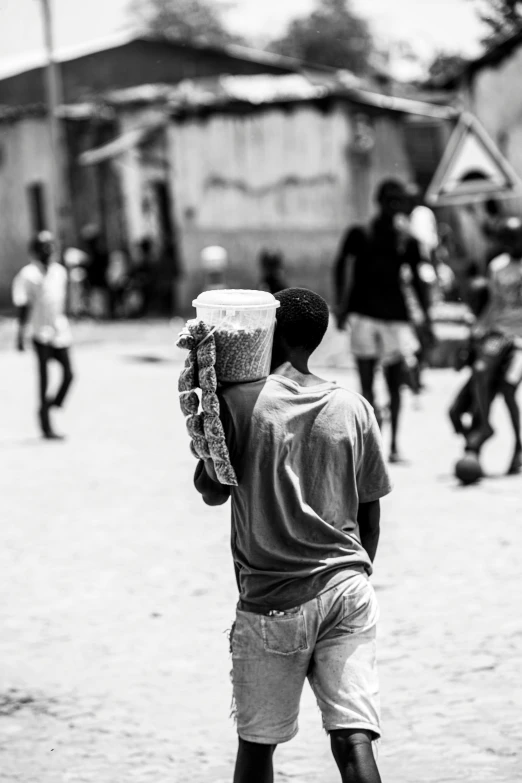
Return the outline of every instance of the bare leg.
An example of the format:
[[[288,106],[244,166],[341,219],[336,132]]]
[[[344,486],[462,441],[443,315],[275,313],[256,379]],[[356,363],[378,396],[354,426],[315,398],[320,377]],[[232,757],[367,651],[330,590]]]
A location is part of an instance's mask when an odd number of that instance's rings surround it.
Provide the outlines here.
[[[515,447],[513,457],[510,465],[508,469],[508,475],[518,474],[522,469],[522,446],[520,409],[516,397],[516,386],[504,381],[501,388],[511,420],[515,436]]]
[[[491,373],[479,366],[474,368],[472,379],[472,388],[474,397],[474,401],[478,415],[479,427],[474,427],[467,437],[467,449],[478,454],[484,444],[495,433],[489,421],[490,410],[494,395],[492,391]]]
[[[469,379],[459,392],[456,397],[449,410],[449,416],[454,429],[457,434],[465,435],[467,431],[463,424],[462,419],[463,414],[470,412],[473,404],[473,398],[471,386],[471,379]]]
[[[375,760],[372,748],[372,731],[342,729],[330,732],[332,752],[340,772],[342,783],[381,783],[381,778]]]
[[[374,383],[377,360],[374,358],[358,358],[357,363],[360,380],[362,396],[366,399],[373,408],[375,408],[374,395]],[[379,420],[379,415],[376,410],[376,415]]]
[[[53,357],[62,367],[63,372],[62,381],[59,389],[55,397],[51,402],[51,406],[62,407],[74,377],[71,367],[69,351],[67,348],[53,349]]]
[[[35,340],[34,345],[37,359],[38,377],[39,404],[38,415],[41,430],[44,437],[49,438],[53,435],[49,414],[49,404],[47,399],[48,379],[48,363],[50,356],[50,349],[48,345],[39,342]]]
[[[273,754],[277,745],[270,745],[248,742],[240,738],[233,781],[233,783],[273,783]]]
[[[389,392],[390,400],[391,432],[391,441],[390,458],[392,461],[398,459],[397,441],[398,427],[401,404],[401,385],[403,374],[403,364],[401,359],[401,361],[388,365],[383,369]]]

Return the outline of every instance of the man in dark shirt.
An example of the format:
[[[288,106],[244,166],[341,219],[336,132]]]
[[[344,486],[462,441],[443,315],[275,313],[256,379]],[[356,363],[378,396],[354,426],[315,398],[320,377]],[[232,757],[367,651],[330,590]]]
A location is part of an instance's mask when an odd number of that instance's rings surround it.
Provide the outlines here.
[[[334,268],[338,327],[342,329],[350,315],[351,347],[357,361],[363,396],[374,406],[374,378],[378,360],[382,363],[390,397],[391,435],[390,462],[398,462],[397,436],[401,399],[400,392],[404,374],[404,365],[413,364],[419,345],[411,325],[402,282],[402,268],[407,265],[411,272],[411,282],[425,315],[426,324],[430,330],[427,292],[419,276],[418,268],[421,258],[418,242],[408,232],[407,214],[409,210],[408,195],[402,183],[392,179],[382,182],[376,195],[380,211],[368,227],[357,226],[350,229],[344,237]]]
[[[218,483],[211,460],[199,461],[194,483],[207,505],[221,505],[231,496],[232,550],[240,597],[231,639],[233,689],[239,744],[234,783],[271,783],[273,779],[273,755],[277,744],[291,740],[297,734],[299,707],[304,684],[307,677],[316,697],[343,783],[381,783],[371,744],[380,736],[379,693],[376,663],[377,600],[370,580],[379,537],[380,499],[391,491],[379,430],[371,406],[356,393],[314,375],[308,368],[309,357],[320,343],[328,327],[329,314],[326,302],[314,292],[293,287],[275,294],[280,304],[277,310],[271,374],[260,381],[228,385],[220,389],[221,414],[239,486],[231,488]]]

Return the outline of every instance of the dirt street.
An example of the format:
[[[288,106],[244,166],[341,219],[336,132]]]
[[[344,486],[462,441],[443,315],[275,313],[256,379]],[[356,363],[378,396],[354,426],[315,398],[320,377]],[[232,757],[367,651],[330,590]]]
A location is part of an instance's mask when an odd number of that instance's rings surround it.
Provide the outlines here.
[[[40,441],[35,426],[33,356],[1,351],[0,501],[2,512],[0,559],[0,781],[17,783],[230,783],[236,743],[230,708],[229,660],[226,634],[233,617],[236,593],[229,547],[228,507],[206,508],[191,485],[194,466],[175,392],[180,359],[168,329],[144,330],[128,340],[113,339],[78,347],[74,355],[77,378],[68,407],[55,424],[70,435],[63,444]],[[380,645],[383,721],[380,765],[384,783],[513,783],[519,779],[522,759],[522,568],[522,478],[496,476],[473,488],[458,488],[450,472],[461,446],[450,430],[445,411],[460,379],[451,371],[433,371],[426,376],[427,390],[418,404],[407,396],[401,449],[412,463],[392,468],[396,491],[383,502],[382,536],[374,580],[381,603]],[[304,697],[299,737],[276,751],[277,781],[334,783],[338,778],[310,691]],[[500,473],[508,464],[512,443],[501,403],[495,411],[499,433],[487,449],[485,463],[489,472]],[[327,369],[322,373],[354,387],[356,379],[351,371]]]

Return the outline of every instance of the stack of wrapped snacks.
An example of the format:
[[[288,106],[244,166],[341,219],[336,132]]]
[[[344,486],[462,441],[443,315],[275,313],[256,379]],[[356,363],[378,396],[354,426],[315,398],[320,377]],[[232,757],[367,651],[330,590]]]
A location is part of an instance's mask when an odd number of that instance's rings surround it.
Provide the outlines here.
[[[178,386],[181,410],[186,418],[186,424],[191,440],[191,452],[199,459],[212,460],[217,477],[222,484],[237,486],[237,479],[231,463],[223,428],[219,415],[220,408],[217,393],[217,380],[215,368],[216,360],[216,347],[214,335],[209,326],[200,320],[190,320],[178,337],[176,345],[189,351],[179,378]],[[201,391],[201,400],[202,412],[199,411],[199,397],[196,391],[198,387]]]

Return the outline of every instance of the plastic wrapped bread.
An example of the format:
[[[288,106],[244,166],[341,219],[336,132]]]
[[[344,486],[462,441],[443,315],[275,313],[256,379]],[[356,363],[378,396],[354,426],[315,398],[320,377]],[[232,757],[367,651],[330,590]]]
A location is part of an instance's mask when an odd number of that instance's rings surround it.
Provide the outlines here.
[[[237,486],[237,477],[231,464],[223,426],[219,417],[220,407],[217,395],[216,356],[216,347],[214,333],[206,323],[195,319],[188,322],[180,334],[176,345],[190,351],[178,381],[181,409],[186,418],[186,426],[191,439],[190,448],[193,455],[201,459],[212,459],[218,480],[223,484]],[[195,390],[199,386],[202,391],[202,412],[198,412],[199,406],[199,398]]]

